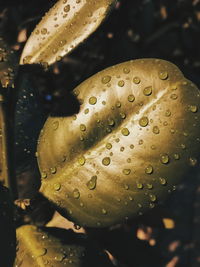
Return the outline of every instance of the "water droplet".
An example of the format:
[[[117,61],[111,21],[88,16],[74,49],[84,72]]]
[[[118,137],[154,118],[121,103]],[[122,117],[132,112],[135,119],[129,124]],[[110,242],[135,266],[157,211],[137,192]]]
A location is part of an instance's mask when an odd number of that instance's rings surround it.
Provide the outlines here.
[[[120,117],[123,119],[127,118],[126,117],[126,114],[124,113],[120,113]]]
[[[58,121],[54,121],[56,122],[53,122],[53,130],[57,130],[59,126],[59,122]]]
[[[110,83],[111,77],[112,76],[104,76],[102,79],[102,83],[105,84],[107,84],[109,81]]]
[[[189,105],[189,110],[194,113],[196,113],[198,110],[197,106],[193,105],[191,105],[190,107]]]
[[[139,125],[142,127],[146,127],[148,125],[149,121],[147,117],[142,117],[139,121]]]
[[[112,148],[112,144],[111,143],[107,143],[106,146],[106,148],[110,150]]]
[[[87,114],[89,113],[89,109],[87,109],[89,108],[85,109],[84,113]]]
[[[132,94],[128,96],[128,101],[130,102],[134,102],[135,98],[136,97]]]
[[[127,128],[123,128],[121,131],[121,132],[124,136],[128,136],[130,133],[128,129]]]
[[[126,75],[127,74],[130,72],[130,69],[126,67],[123,69],[123,71]]]
[[[87,182],[87,186],[90,190],[94,190],[96,187],[97,176],[92,176],[90,180]]]
[[[65,11],[63,12],[67,12],[66,13],[70,11],[70,5],[66,5],[63,10]]]
[[[135,84],[139,84],[141,81],[139,77],[135,77],[134,76],[133,81]]]
[[[47,178],[47,173],[46,172],[42,172],[41,175],[42,180],[43,179]]]
[[[128,175],[131,173],[131,169],[123,169],[122,173],[123,171],[123,174]]]
[[[148,174],[152,174],[153,173],[153,169],[152,165],[148,165],[145,170],[145,173]]]
[[[128,197],[130,201],[133,201],[133,197],[131,196]]]
[[[50,168],[51,173],[54,174],[57,172],[57,168],[55,167],[51,167],[53,168]]]
[[[80,130],[83,131],[85,131],[86,130],[86,126],[83,124],[80,125]]]
[[[147,182],[147,187],[149,190],[153,188],[153,185],[148,183]]]
[[[137,188],[139,189],[143,189],[143,184],[139,182],[137,182]]]
[[[152,94],[152,86],[147,86],[149,87],[144,88],[143,92],[145,96],[148,96]]]
[[[102,214],[106,215],[107,214],[107,210],[103,208],[101,211],[102,211]]]
[[[153,129],[153,133],[155,134],[159,134],[160,132],[160,131],[158,127],[159,126],[154,126]]]
[[[151,194],[149,195],[150,201],[155,202],[157,199],[155,195],[153,194]]]
[[[118,86],[123,87],[125,83],[123,80],[121,80],[118,82]]]
[[[86,160],[84,156],[83,156],[78,159],[78,163],[82,166],[85,164]]]
[[[115,121],[111,118],[109,118],[108,121],[108,125],[113,126],[115,125]]]
[[[189,161],[190,166],[194,166],[193,167],[197,165],[197,159],[192,157],[191,158],[190,156]]]
[[[94,105],[97,103],[97,98],[93,96],[91,98],[90,96],[89,103],[89,104]]]
[[[159,180],[161,185],[166,185],[167,183],[166,179],[165,178],[161,178],[160,176]]]
[[[47,249],[45,248],[40,248],[36,250],[36,257],[43,256],[47,253]]]
[[[161,154],[161,158],[160,159],[163,164],[168,164],[169,162],[169,158],[168,154]]]
[[[168,77],[168,73],[166,71],[163,71],[159,72],[159,78],[162,80],[166,80]]]
[[[173,94],[169,97],[173,100],[176,100],[178,98],[177,94]]]
[[[116,107],[119,108],[121,107],[121,102],[117,101],[116,103]]]
[[[171,115],[171,111],[168,109],[167,111],[166,109],[165,116],[168,117]]]
[[[176,153],[173,155],[175,160],[179,160],[180,159],[180,155],[177,153]]]
[[[73,196],[76,200],[77,199],[80,197],[80,193],[78,189],[74,189],[73,192]]]
[[[61,184],[59,183],[55,183],[53,186],[56,191],[59,191],[61,188]]]
[[[110,158],[109,157],[105,157],[104,159],[103,157],[102,163],[103,165],[108,166],[110,163]]]
[[[64,261],[62,260],[67,256],[61,253],[59,253],[53,258],[57,261],[60,262]]]
[[[125,184],[124,185],[125,190],[129,190],[129,185]]]
[[[41,29],[41,34],[45,35],[47,33],[47,29],[46,28],[42,28],[44,29]]]

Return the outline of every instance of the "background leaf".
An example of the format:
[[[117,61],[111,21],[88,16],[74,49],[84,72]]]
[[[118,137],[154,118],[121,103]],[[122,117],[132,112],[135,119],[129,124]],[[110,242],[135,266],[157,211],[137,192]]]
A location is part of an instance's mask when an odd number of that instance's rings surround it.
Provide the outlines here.
[[[145,210],[153,208],[167,196],[169,192],[173,191],[176,185],[192,167],[196,165],[199,155],[199,92],[193,83],[185,79],[177,67],[166,61],[155,59],[142,59],[123,63],[112,67],[98,73],[84,82],[74,90],[81,104],[80,111],[77,116],[65,117],[49,117],[40,135],[38,151],[38,161],[42,178],[41,192],[56,205],[63,215],[70,218],[78,224],[93,227],[102,227],[112,225],[137,215],[142,215]]]
[[[20,64],[42,63],[51,64],[58,60],[63,56],[67,54],[76,47],[90,35],[101,23],[105,18],[111,5],[116,0],[101,0],[97,1],[93,0],[92,1],[80,0],[75,1],[73,0],[59,0],[49,11],[35,29],[26,44],[21,57]]]
[[[38,228],[35,226],[29,225],[20,227],[17,231],[18,245],[17,257],[16,260],[16,265],[21,267],[32,266],[56,266],[84,267],[91,267],[95,266],[100,267],[104,266],[107,267],[111,267],[112,265],[108,259],[105,253],[99,251],[97,247],[82,234],[76,234],[72,231],[51,227]]]

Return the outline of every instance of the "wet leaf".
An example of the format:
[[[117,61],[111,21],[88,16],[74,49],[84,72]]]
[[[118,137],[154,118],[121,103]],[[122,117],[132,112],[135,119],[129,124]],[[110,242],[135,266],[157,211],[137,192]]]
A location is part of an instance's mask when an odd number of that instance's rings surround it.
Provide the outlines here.
[[[35,226],[29,225],[20,227],[17,231],[18,248],[15,266],[25,267],[28,266],[38,266],[36,267],[45,266],[66,266],[75,267],[91,267],[95,266],[99,267],[103,266],[107,267],[111,267],[112,265],[109,261],[106,255],[102,252],[82,234],[76,234],[72,231],[51,227],[38,228]]]
[[[15,256],[15,249],[16,243],[15,228],[13,220],[13,207],[8,190],[4,187],[0,185],[0,238],[0,249],[1,247],[0,256],[0,260],[1,266],[9,267],[12,266]]]
[[[20,64],[29,64],[36,63],[51,64],[70,52],[89,36],[92,32],[93,33],[105,18],[112,4],[116,0],[89,0],[91,1],[83,0],[60,0],[54,5],[44,17],[35,29],[26,44],[20,60]]]
[[[76,116],[66,117],[49,117],[40,135],[38,150],[38,161],[42,178],[42,185],[40,191],[50,200],[54,203],[62,214],[80,225],[94,227],[102,227],[112,225],[132,217],[143,214],[146,210],[151,209],[164,200],[169,193],[175,190],[175,186],[197,163],[199,159],[200,143],[199,130],[200,126],[199,103],[200,93],[194,84],[185,78],[178,68],[173,64],[163,60],[153,59],[143,59],[127,62],[111,67],[96,74],[77,87],[74,91],[81,104],[80,112]]]

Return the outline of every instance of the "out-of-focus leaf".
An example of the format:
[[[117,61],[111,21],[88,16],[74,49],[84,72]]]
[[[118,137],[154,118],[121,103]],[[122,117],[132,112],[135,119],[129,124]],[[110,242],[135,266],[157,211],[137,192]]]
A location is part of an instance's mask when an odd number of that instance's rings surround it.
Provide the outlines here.
[[[153,59],[142,59],[127,62],[111,67],[96,74],[77,87],[74,91],[81,103],[80,111],[77,116],[65,117],[49,117],[40,135],[38,151],[38,161],[42,178],[42,185],[40,191],[50,200],[54,203],[63,215],[83,226],[100,227],[112,225],[127,219],[141,214],[165,199],[169,192],[173,191],[176,185],[192,167],[196,165],[200,155],[200,119],[199,115],[200,105],[200,93],[194,84],[185,78],[178,68],[173,64],[163,60]]]
[[[4,187],[0,185],[0,265],[3,267],[8,267],[12,266],[13,263],[15,258],[16,237],[15,232],[15,228],[13,220],[13,207],[8,190]]]
[[[36,226],[29,225],[20,227],[17,231],[18,248],[16,260],[16,267],[18,266],[22,267],[33,266],[37,267],[50,266],[59,267],[57,266],[84,267],[103,267],[101,266],[109,267],[113,266],[110,262],[105,254],[101,251],[82,234],[76,234],[72,231],[51,227],[37,228]]]
[[[2,37],[0,37],[0,86],[2,86],[4,88],[10,87],[14,87],[14,83],[15,73],[17,70],[17,61],[16,56],[12,50],[8,48]]]
[[[21,57],[20,64],[44,63],[51,64],[58,60],[63,56],[67,54],[76,47],[92,33],[93,33],[105,18],[110,9],[110,7],[115,0],[75,0],[60,0],[52,7],[35,29],[26,44]]]

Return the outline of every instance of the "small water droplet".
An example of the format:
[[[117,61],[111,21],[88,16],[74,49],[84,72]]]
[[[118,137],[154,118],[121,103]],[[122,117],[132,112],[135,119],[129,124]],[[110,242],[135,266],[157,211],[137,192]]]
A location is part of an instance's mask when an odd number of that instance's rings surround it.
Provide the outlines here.
[[[160,131],[158,127],[159,126],[154,126],[153,129],[153,133],[155,134],[159,134],[160,132]]]
[[[190,107],[189,105],[189,110],[194,113],[195,113],[199,110],[198,109],[196,105],[191,105]]]
[[[135,77],[134,76],[133,81],[135,84],[139,84],[141,81],[139,77]]]
[[[171,111],[168,109],[167,111],[166,109],[165,116],[168,117],[171,115]]]
[[[160,159],[163,164],[168,164],[169,162],[169,158],[168,154],[161,154],[161,158]]]
[[[147,96],[151,95],[152,93],[152,86],[147,86],[149,87],[145,87],[143,91],[144,95]]]
[[[93,96],[89,98],[89,104],[94,105],[97,103],[97,98]]]
[[[105,157],[104,159],[103,157],[102,163],[103,165],[108,166],[110,163],[110,158],[109,157]]]
[[[78,159],[78,163],[82,166],[85,164],[86,160],[84,156],[83,156]]]
[[[118,82],[118,86],[123,87],[125,83],[123,80],[121,80]]]
[[[121,102],[117,101],[116,103],[116,107],[119,108],[121,107]]]
[[[126,75],[127,74],[130,72],[130,69],[126,67],[123,69],[123,71]]]
[[[115,125],[115,121],[111,118],[108,118],[108,125],[110,126],[114,126]]]
[[[66,5],[63,10],[65,11],[63,12],[67,12],[66,13],[70,11],[70,5]]]
[[[53,130],[57,130],[59,126],[59,122],[58,121],[54,121],[53,124]]]
[[[112,144],[111,143],[107,143],[106,146],[106,148],[110,150],[112,148]]]
[[[78,189],[74,189],[73,192],[73,196],[76,200],[77,199],[80,197],[80,193]]]
[[[120,113],[120,117],[123,119],[127,118],[126,117],[126,114],[124,113]]]
[[[43,256],[47,253],[47,249],[45,248],[40,248],[36,250],[36,257]]]
[[[123,171],[123,174],[128,175],[131,173],[131,169],[123,169],[122,173]]]
[[[135,98],[136,97],[132,94],[128,96],[128,101],[130,102],[134,102]]]
[[[109,75],[105,76],[102,78],[102,83],[104,84],[108,84],[106,83],[110,82],[111,78],[111,76],[107,76]]]
[[[86,131],[86,126],[83,124],[80,125],[80,130],[82,131]]]
[[[42,180],[43,179],[47,178],[47,173],[46,172],[42,172],[41,175]]]
[[[175,160],[179,160],[180,159],[180,155],[177,153],[176,153],[173,155]]]
[[[125,184],[124,185],[125,190],[129,190],[129,185]]]
[[[130,133],[128,129],[129,128],[123,128],[121,131],[121,132],[124,136],[128,136]]]
[[[173,100],[176,100],[178,98],[177,94],[173,94],[169,97]]]
[[[148,165],[145,170],[145,173],[148,174],[152,174],[153,173],[153,169],[152,165]]]
[[[55,183],[53,186],[56,191],[59,191],[61,188],[61,184],[59,183]]]
[[[163,71],[159,72],[159,78],[162,80],[166,80],[168,77],[168,73],[166,71]]]
[[[59,253],[53,258],[57,261],[60,262],[62,262],[66,256],[65,254]]]
[[[97,176],[92,176],[90,180],[87,182],[87,186],[90,190],[94,190],[96,188]]]
[[[166,185],[167,183],[166,179],[165,178],[161,178],[160,176],[159,180],[161,185]]]
[[[147,187],[150,191],[153,187],[153,185],[148,183],[147,184]]]
[[[139,121],[139,125],[142,127],[146,127],[148,125],[149,121],[147,117],[142,117]]]
[[[189,160],[189,165],[194,167],[195,166],[197,165],[197,159],[192,157],[190,157]]]

